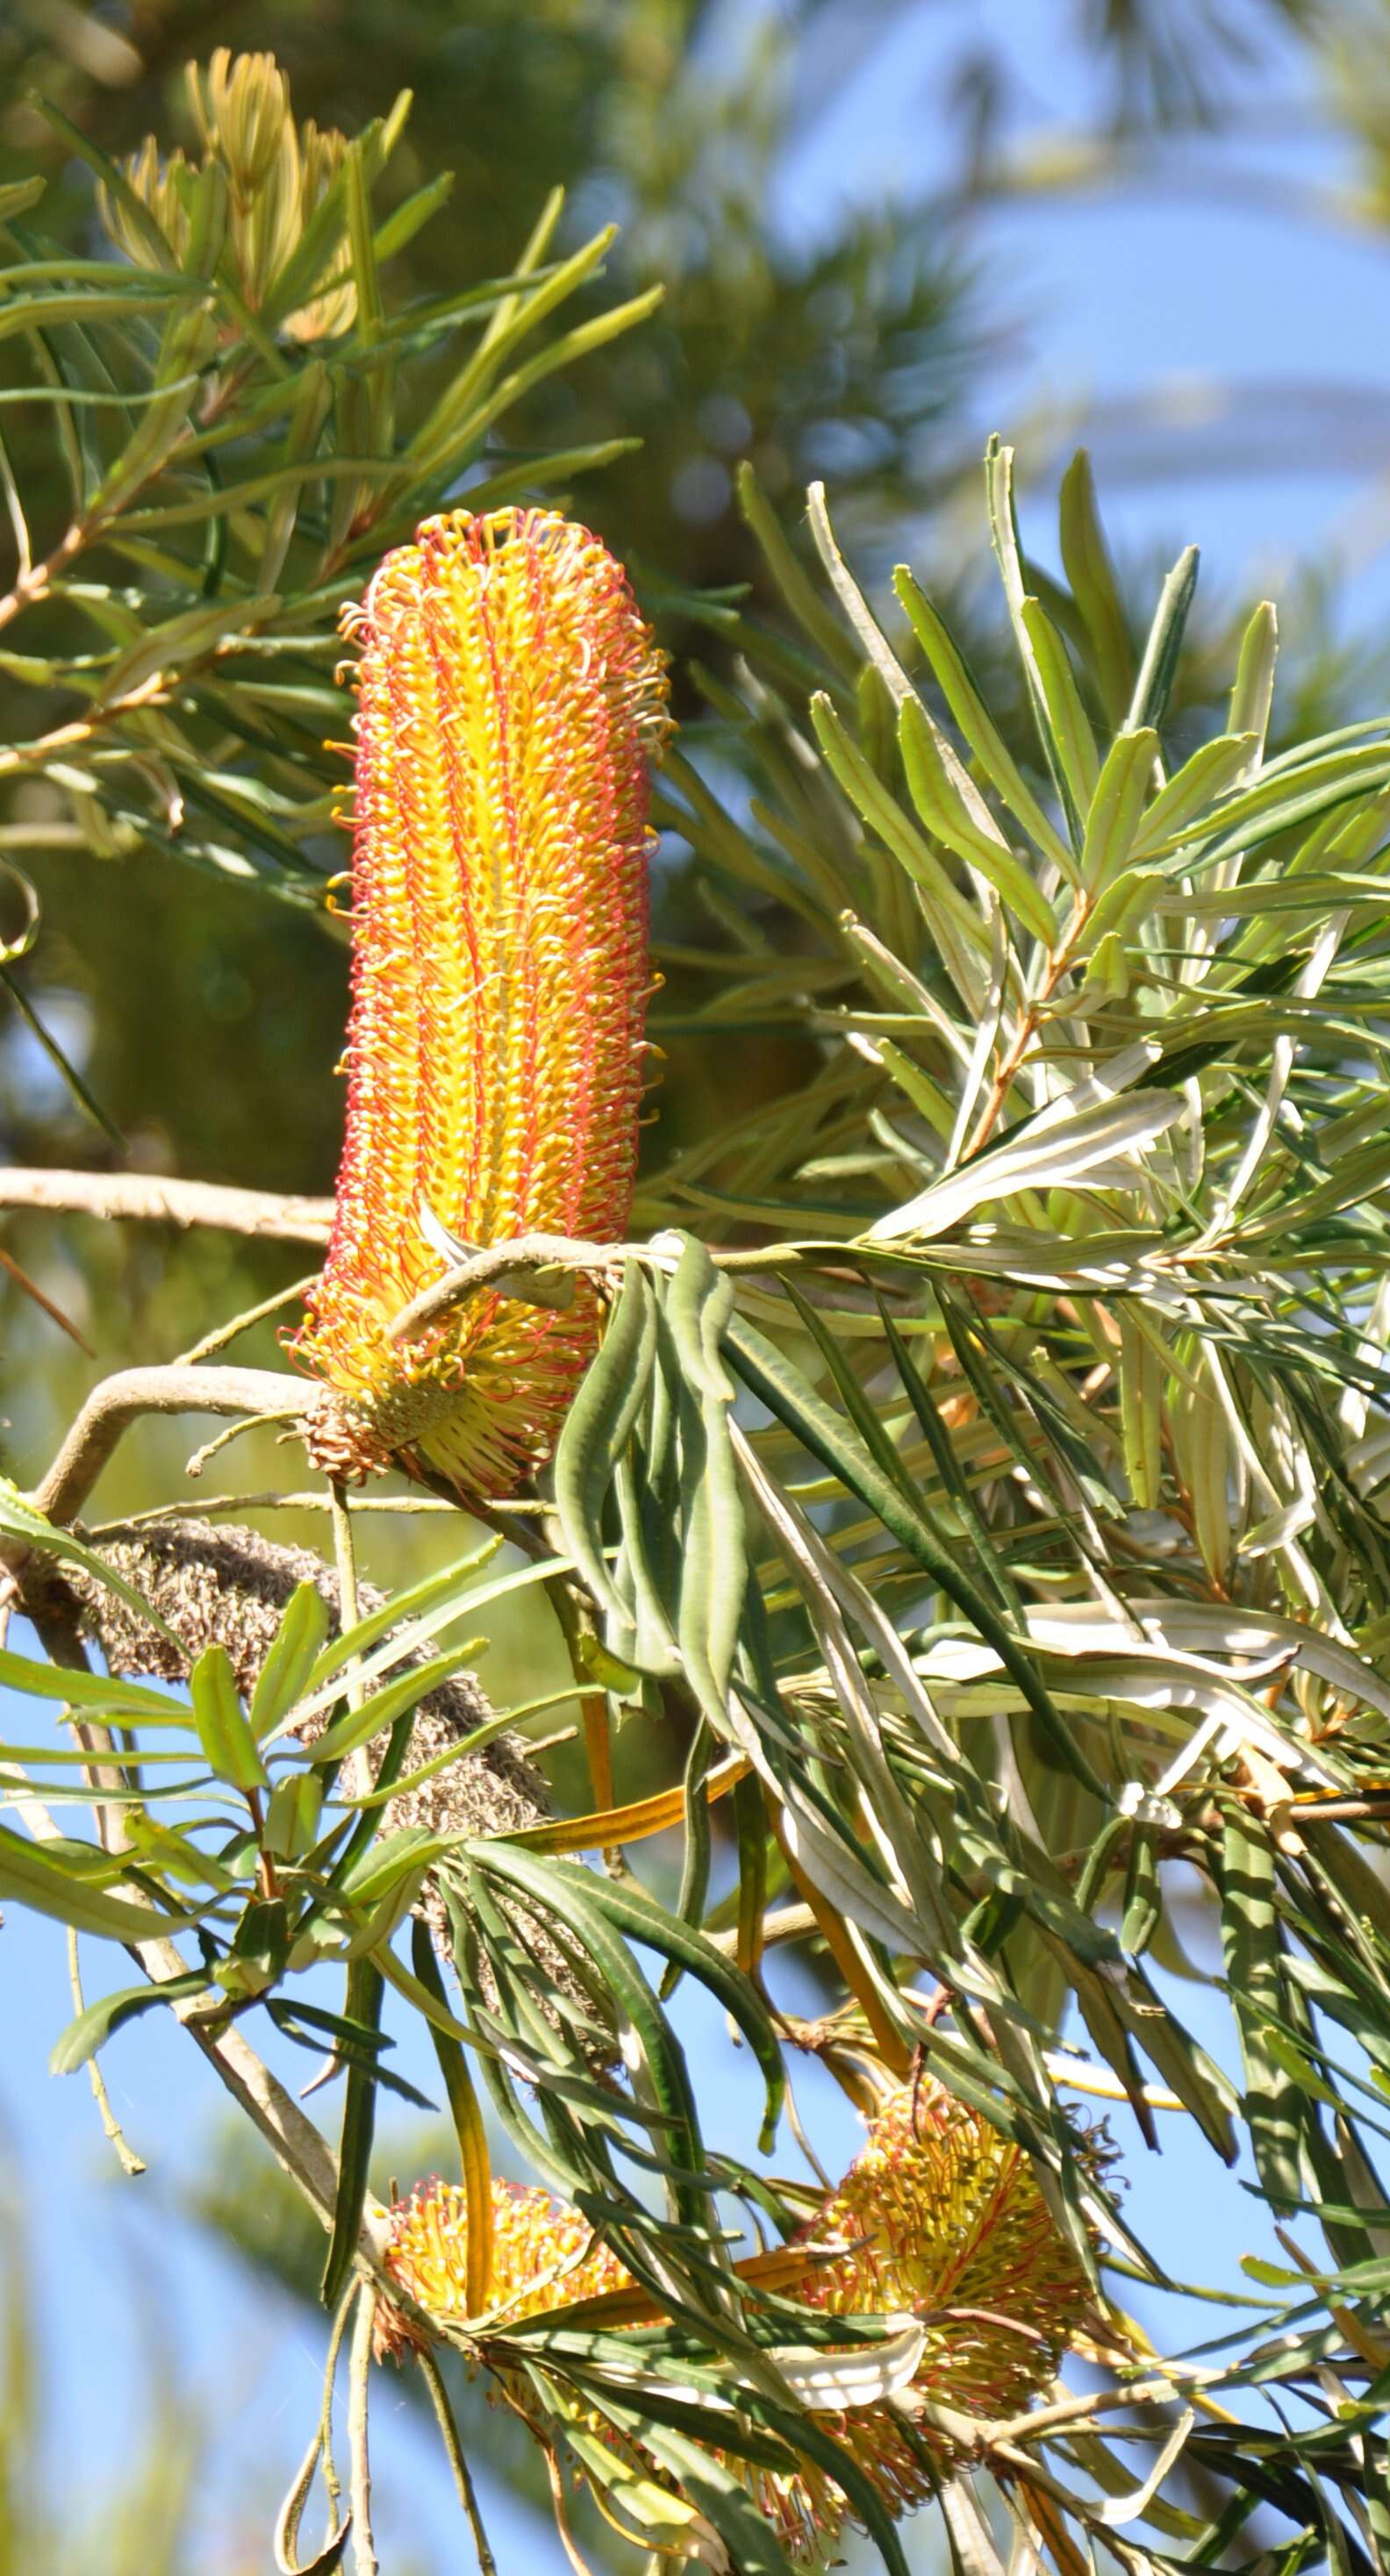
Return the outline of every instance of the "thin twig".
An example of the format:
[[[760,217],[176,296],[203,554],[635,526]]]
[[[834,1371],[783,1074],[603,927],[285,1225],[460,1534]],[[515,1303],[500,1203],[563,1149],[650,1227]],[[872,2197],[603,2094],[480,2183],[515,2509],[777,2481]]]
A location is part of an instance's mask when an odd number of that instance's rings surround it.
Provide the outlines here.
[[[132,2179],[148,2170],[145,2162],[130,2147],[113,2112],[96,2051],[87,2060],[89,2078],[105,2135],[112,2146],[124,2173]],[[80,2015],[84,2008],[76,1928],[70,1925],[67,1929],[67,1949],[70,1985],[76,2014]]]
[[[1139,2406],[1173,2399],[1175,2378],[1179,2384],[1219,2383],[1224,2375],[1219,2369],[1200,2370],[1177,2363],[1165,2366],[1165,2373],[1126,2386],[1108,2387],[1079,2396],[1069,2396],[1021,2415],[977,2427],[979,2438],[986,2448],[1035,2439],[1062,2426],[1072,2428],[1093,2416],[1129,2405]],[[1128,2427],[1126,2433],[1136,2435],[1154,2428]]]
[[[32,1498],[49,1519],[65,1526],[75,1518],[126,1429],[147,1414],[267,1415],[289,1420],[304,1410],[304,1392],[289,1375],[238,1368],[210,1369],[174,1366],[125,1369],[105,1379],[88,1397],[53,1464]],[[6,1551],[6,1562],[14,1562],[13,1551]]]
[[[44,595],[54,578],[64,569],[86,540],[87,530],[83,522],[75,521],[69,527],[53,552],[38,564],[21,565],[13,589],[0,600],[0,629],[26,607]]]
[[[360,1611],[355,1548],[345,1487],[335,1480],[330,1483],[329,1494],[335,1562],[338,1585],[340,1634],[347,1635],[358,1625]],[[367,1747],[359,1745],[345,1764],[355,1798],[366,1799],[372,1790],[373,1779]],[[344,2072],[346,2062],[335,2043],[301,2091],[303,2101]],[[349,1710],[357,1710],[363,1705],[364,1691],[359,1657],[349,1657],[343,1675],[345,1697]]]
[[[285,1305],[303,1298],[316,1283],[319,1275],[316,1271],[297,1279],[271,1296],[231,1318],[178,1357],[175,1365],[192,1365],[206,1359],[261,1321],[265,1320]]]
[[[6,1249],[0,1247],[0,1266],[13,1279],[24,1294],[90,1358],[97,1357],[91,1345],[66,1313],[31,1277]]]
[[[542,1282],[535,1276],[549,1270],[609,1269],[620,1256],[618,1247],[596,1245],[560,1236],[532,1233],[475,1252],[403,1307],[386,1330],[390,1341],[409,1341],[448,1311],[487,1287],[494,1295],[511,1296],[524,1303],[549,1305],[555,1298],[538,1293]]]
[[[358,1625],[360,1614],[355,1545],[345,1487],[335,1480],[330,1485],[332,1527],[336,1573],[338,1582],[340,1632],[345,1638]],[[359,1710],[363,1703],[364,1690],[359,1659],[355,1654],[348,1659],[343,1676],[345,1696],[349,1710]],[[374,1784],[367,1748],[362,1746],[352,1755],[349,1767],[355,1795],[366,1796]]]
[[[482,2519],[469,2467],[461,2445],[442,2377],[431,2354],[422,2348],[416,2358],[432,2402],[458,2492],[470,2525],[481,2576],[497,2576],[496,2564]]]
[[[334,2320],[325,2362],[320,2437],[324,2484],[329,2501],[331,2521],[336,2524],[342,2492],[332,2448],[332,2423],[333,2401],[338,2360],[353,2304],[355,2285],[351,2284],[339,2304]]]
[[[322,1492],[260,1492],[198,1498],[197,1517],[206,1521],[260,1510],[328,1513],[331,1509],[330,1497]],[[364,1492],[345,1495],[346,1507],[354,1517],[361,1514],[459,1514],[460,1504],[434,1495],[397,1495]],[[118,1520],[89,1525],[88,1535],[94,1539],[121,1536],[137,1528],[187,1520],[190,1505],[184,1499],[121,1516]],[[488,1504],[489,1515],[518,1515],[529,1520],[550,1514],[552,1507],[547,1501],[514,1499]]]
[[[814,1935],[817,1930],[816,1919],[809,1905],[798,1903],[774,1909],[765,1916],[762,1928],[762,1938],[766,1947],[780,1942]],[[735,1954],[738,1937],[736,1929],[712,1930],[705,1928],[703,1938],[730,1957]]]
[[[371,2523],[371,2482],[368,2437],[368,2393],[376,2292],[365,2283],[359,2293],[354,2323],[349,2370],[348,2435],[349,2447],[349,2486],[354,2564],[358,2576],[378,2576],[379,2564],[375,2551]]]
[[[189,1455],[184,1472],[191,1479],[198,1480],[212,1459],[234,1442],[255,1430],[267,1427],[277,1422],[295,1419],[301,1407],[276,1407],[273,1411],[249,1414],[232,1422]]]

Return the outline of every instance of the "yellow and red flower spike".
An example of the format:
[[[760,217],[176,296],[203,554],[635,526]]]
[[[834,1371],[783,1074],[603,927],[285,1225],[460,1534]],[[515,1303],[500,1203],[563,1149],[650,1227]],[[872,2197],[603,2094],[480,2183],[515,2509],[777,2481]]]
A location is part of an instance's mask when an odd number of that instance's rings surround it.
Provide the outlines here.
[[[625,1231],[635,1174],[646,996],[649,780],[667,731],[665,667],[620,566],[589,531],[550,512],[525,509],[434,518],[384,561],[345,628],[360,642],[353,829],[353,996],[347,1047],[348,1113],[333,1235],[297,1348],[330,1389],[316,1429],[320,1457],[344,1473],[422,1461],[471,1498],[499,1497],[548,1456],[600,1330],[598,1299],[583,1277],[563,1312],[482,1293],[404,1345],[389,1339],[391,1321],[448,1267],[439,1232],[484,1247],[535,1231],[611,1242]]]
[[[1054,2379],[1066,2349],[1096,2323],[1084,2270],[1055,2225],[1026,2156],[981,2116],[930,2082],[892,2092],[870,2124],[865,2148],[803,2234],[807,2264],[798,2278],[777,2273],[779,2292],[833,2315],[916,2315],[926,2331],[913,2382],[898,2398],[821,2419],[872,2482],[894,2516],[924,2501],[950,2466],[950,2446],[935,2426],[914,2424],[915,2401],[934,2400],[980,2421],[1013,2415]],[[631,2276],[576,2212],[537,2189],[494,2181],[490,2321],[502,2332],[510,2319],[549,2313],[633,2287]],[[396,2207],[386,2267],[424,2310],[441,2323],[467,2327],[465,2195],[436,2181]],[[818,2466],[783,2476],[731,2456],[724,2463],[744,2480],[791,2555],[804,2562],[821,2557],[849,2516],[844,2495]],[[381,2349],[400,2353],[412,2332],[386,2308],[379,2312]]]

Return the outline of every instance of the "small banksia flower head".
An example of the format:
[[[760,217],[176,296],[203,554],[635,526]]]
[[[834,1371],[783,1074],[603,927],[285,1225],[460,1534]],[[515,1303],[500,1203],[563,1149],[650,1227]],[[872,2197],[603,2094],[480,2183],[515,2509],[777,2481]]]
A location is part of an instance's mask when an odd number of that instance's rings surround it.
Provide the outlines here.
[[[841,2260],[816,2270],[800,2295],[833,2313],[908,2310],[941,2317],[929,2336],[915,2385],[961,2411],[997,2418],[1018,2411],[1040,2384],[1054,2377],[1063,2353],[1092,2306],[1081,2264],[1055,2225],[1026,2154],[983,2117],[933,2083],[892,2092],[872,2121],[865,2147],[809,2231],[819,2247],[841,2242],[849,2249]]]
[[[333,1237],[298,1349],[330,1386],[318,1433],[326,1462],[361,1473],[395,1458],[422,1461],[473,1498],[499,1497],[548,1456],[599,1331],[599,1300],[583,1277],[564,1311],[481,1293],[405,1344],[389,1339],[392,1319],[450,1266],[440,1233],[483,1247],[535,1231],[611,1242],[626,1227],[635,1172],[646,994],[648,782],[666,732],[664,667],[618,563],[588,531],[550,512],[523,509],[437,517],[384,561],[348,626],[360,643],[353,830],[353,998],[347,1051],[348,1115]]]
[[[916,2315],[926,2331],[913,2382],[894,2399],[819,2417],[897,2515],[924,2501],[952,2466],[950,2446],[938,2428],[917,2418],[924,2399],[985,2421],[1019,2412],[1053,2380],[1067,2348],[1094,2320],[1083,2268],[1055,2226],[1026,2156],[978,2114],[930,2082],[892,2092],[870,2124],[865,2148],[804,2232],[806,2270],[777,2281],[781,2293],[832,2315]],[[533,2317],[634,2285],[622,2262],[594,2239],[585,2219],[542,2191],[493,2182],[494,2253],[488,2312]],[[387,2267],[427,2313],[445,2323],[466,2325],[466,2202],[461,2190],[434,2182],[395,2209]],[[842,2490],[817,2463],[784,2475],[730,2455],[724,2464],[745,2481],[788,2552],[802,2564],[823,2560],[850,2515]],[[399,2353],[411,2330],[382,2310],[381,2348]]]
[[[829,2426],[869,2476],[892,2512],[906,2511],[932,2493],[933,2469],[949,2469],[949,2446],[936,2428],[923,2424],[914,2437],[903,2429],[915,2399],[939,2402],[960,2414],[996,2420],[1019,2412],[1054,2379],[1068,2345],[1096,2320],[1085,2272],[1051,2216],[1027,2156],[981,2115],[930,2082],[892,2092],[871,2123],[865,2148],[806,2233],[819,2249],[842,2242],[844,2257],[813,2269],[795,2295],[833,2314],[915,2312],[926,2328],[922,2354],[899,2412],[887,2405],[847,2413]],[[802,2555],[825,2510],[810,2481],[782,2482],[777,2501],[785,2535]]]
[[[582,2215],[540,2188],[492,2179],[492,2254],[487,2313],[501,2325],[630,2286],[630,2276],[618,2257],[600,2242]],[[462,2189],[433,2177],[394,2208],[385,2268],[419,2305],[440,2322],[470,2323],[467,2292],[467,2201]],[[384,2309],[379,2312],[378,2341],[386,2351],[398,2351],[407,2339],[400,2320]]]

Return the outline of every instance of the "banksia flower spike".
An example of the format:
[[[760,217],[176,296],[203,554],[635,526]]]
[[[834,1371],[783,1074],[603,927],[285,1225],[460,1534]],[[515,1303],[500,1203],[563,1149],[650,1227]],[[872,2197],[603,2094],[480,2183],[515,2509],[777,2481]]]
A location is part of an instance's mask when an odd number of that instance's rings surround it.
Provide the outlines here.
[[[396,1458],[428,1465],[474,1499],[500,1496],[547,1457],[599,1333],[599,1300],[584,1278],[562,1312],[482,1293],[407,1344],[388,1338],[392,1319],[449,1266],[440,1231],[482,1247],[535,1231],[618,1240],[627,1222],[635,1171],[645,1012],[649,772],[665,734],[665,669],[619,565],[587,530],[546,511],[438,517],[385,560],[346,627],[359,641],[353,888],[353,1000],[347,1052],[349,1103],[334,1236],[298,1347],[333,1390],[319,1420],[324,1462],[359,1473]]]
[[[921,2413],[923,2399],[984,2422],[1018,2412],[1053,2380],[1069,2344],[1096,2324],[1084,2271],[1056,2228],[1025,2155],[978,2114],[930,2082],[891,2093],[872,2122],[864,2150],[797,2242],[774,2265],[778,2291],[831,2315],[917,2316],[924,2336],[911,2384],[894,2398],[820,2416],[896,2515],[924,2501],[952,2466],[950,2443]],[[585,2219],[544,2192],[494,2181],[490,2319],[502,2330],[511,2319],[545,2314],[634,2286],[622,2262],[594,2239]],[[395,2209],[386,2267],[426,2312],[444,2324],[467,2325],[467,2217],[463,2191],[434,2182]],[[817,2464],[783,2475],[730,2455],[724,2463],[745,2481],[792,2556],[805,2563],[822,2559],[849,2516],[843,2492]],[[382,2349],[400,2353],[411,2332],[385,2308],[378,2328]],[[768,2257],[749,2268],[767,2273]]]
[[[796,2295],[833,2313],[913,2310],[932,2323],[913,2384],[955,2409],[987,2418],[1014,2414],[1055,2374],[1068,2343],[1091,2313],[1092,2301],[1081,2266],[1054,2223],[1025,2152],[942,2088],[929,2083],[893,2091],[870,2124],[867,2144],[809,2230],[818,2247],[843,2242],[844,2258],[815,2270]]]
[[[631,2286],[631,2277],[618,2257],[602,2244],[582,2215],[541,2188],[492,2179],[492,2240],[488,2313],[500,2326]],[[433,2177],[392,2210],[392,2234],[386,2257],[387,2269],[422,2308],[442,2321],[468,2323],[467,2278],[467,2205],[464,2190]],[[385,2308],[378,2315],[378,2342],[385,2351],[398,2352],[410,2338],[400,2318]]]

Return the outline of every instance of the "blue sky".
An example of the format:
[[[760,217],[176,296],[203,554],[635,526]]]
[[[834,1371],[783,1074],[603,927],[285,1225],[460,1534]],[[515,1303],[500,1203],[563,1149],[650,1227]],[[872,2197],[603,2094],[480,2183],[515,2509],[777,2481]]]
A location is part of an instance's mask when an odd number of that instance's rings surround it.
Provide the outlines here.
[[[1390,608],[1390,513],[1381,455],[1390,454],[1390,335],[1383,327],[1390,256],[1385,241],[1326,210],[1354,174],[1289,48],[1253,90],[1240,136],[1169,146],[1144,182],[1105,190],[1032,191],[988,210],[977,228],[990,307],[1019,318],[1016,346],[971,391],[972,426],[1017,437],[1037,486],[1024,502],[1039,552],[1059,465],[1077,436],[1091,437],[1114,535],[1137,552],[1198,538],[1213,583],[1252,593],[1303,563],[1351,567],[1343,623],[1369,636]],[[23,2234],[41,2296],[62,2440],[53,2462],[64,2492],[92,2495],[130,2452],[154,2313],[177,2318],[182,2388],[218,2422],[206,2530],[243,2534],[245,2568],[266,2566],[264,2511],[300,2454],[317,2400],[319,2362],[313,2328],[256,2287],[177,2214],[177,2196],[221,2107],[216,2085],[178,2033],[152,2017],[121,2034],[106,2055],[113,2102],[136,2147],[173,2142],[136,2186],[116,2179],[82,2076],[51,2082],[45,2055],[70,2010],[61,1943],[50,1927],[12,1908],[2,1936],[8,2040],[0,2088],[0,2143],[10,2144],[23,2190]],[[985,30],[1004,43],[1019,79],[1015,147],[1032,157],[1084,127],[1095,102],[1094,71],[1066,41],[1060,0],[916,1],[859,66],[814,65],[825,105],[779,177],[775,217],[790,229],[826,222],[835,196],[929,198],[948,166],[943,76],[963,36]],[[379,2404],[380,2536],[388,2576],[470,2563],[449,2486],[429,2441],[385,2383]],[[1260,2248],[1253,2203],[1173,2122],[1164,2163],[1134,2154],[1129,2210],[1141,2235],[1185,2203],[1186,2258],[1197,2273],[1229,2279],[1239,2251]],[[721,2022],[686,1991],[679,2012],[696,2071],[718,2064],[724,2145],[751,2150],[753,2079],[746,2062],[729,2056]],[[523,2546],[536,2576],[565,2564],[547,2525],[525,2525],[490,2487],[481,2461],[485,2506],[504,2569]],[[854,2150],[851,2115],[810,2069],[800,2086],[831,2164]],[[1315,471],[1295,464],[1290,431],[1312,419]],[[433,2068],[405,2052],[402,2068],[431,2090]],[[1218,2019],[1208,2007],[1200,2035],[1227,2055]]]
[[[1092,446],[1108,524],[1121,547],[1202,545],[1206,580],[1244,595],[1308,562],[1352,571],[1343,616],[1357,628],[1390,607],[1390,339],[1384,327],[1390,270],[1386,235],[1357,221],[1347,202],[1362,175],[1346,138],[1330,121],[1301,51],[1287,43],[1245,81],[1237,131],[1159,144],[1129,180],[1032,187],[987,209],[969,237],[983,263],[988,314],[1015,323],[1008,349],[971,390],[976,446],[995,428],[1019,446],[1021,472],[1037,479],[1029,536],[1041,552],[1060,470],[1075,443]],[[1024,167],[1062,166],[1104,101],[1094,56],[1069,32],[1082,13],[1055,0],[905,0],[891,33],[838,85],[832,61],[814,66],[815,95],[830,100],[781,176],[774,213],[793,235],[830,224],[836,201],[884,195],[904,205],[929,195],[951,164],[948,81],[962,45],[985,38],[1002,49],[1015,83],[1009,148]]]

